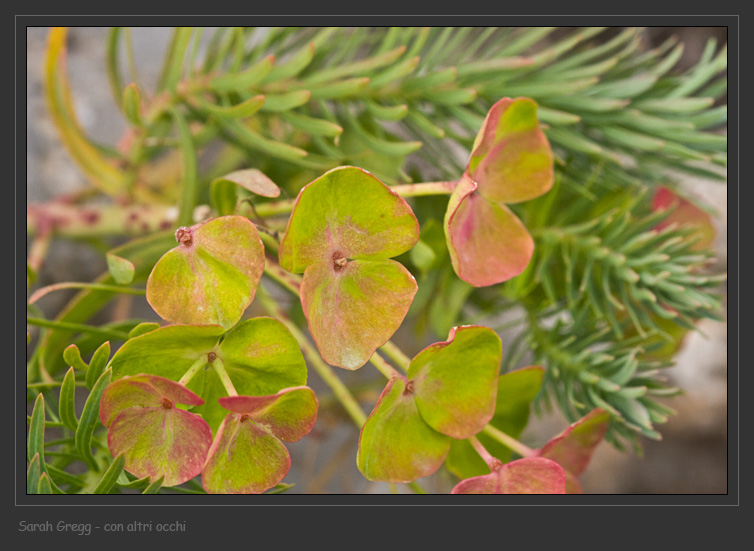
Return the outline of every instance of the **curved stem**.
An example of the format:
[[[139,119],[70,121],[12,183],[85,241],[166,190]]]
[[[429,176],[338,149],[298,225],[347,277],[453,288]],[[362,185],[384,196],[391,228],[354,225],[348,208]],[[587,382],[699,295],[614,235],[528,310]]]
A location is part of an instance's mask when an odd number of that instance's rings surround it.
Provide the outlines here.
[[[459,182],[454,181],[444,181],[440,182],[424,182],[412,184],[406,184],[394,186],[390,188],[404,198],[435,195],[448,195],[452,193]]]
[[[181,378],[178,382],[180,384],[186,386],[199,370],[208,364],[208,356],[203,354],[197,359]]]
[[[28,299],[28,303],[32,304],[44,296],[51,292],[64,289],[85,289],[106,291],[110,291],[124,294],[135,295],[146,295],[146,289],[136,289],[127,287],[112,285],[91,283],[73,282],[62,282],[43,287],[35,291]]]
[[[536,451],[523,444],[517,440],[503,432],[490,425],[488,425],[481,431],[491,437],[506,447],[524,457],[534,457],[537,455]]]
[[[375,352],[369,360],[387,379],[391,379],[395,377],[402,377],[402,375],[396,370],[384,359],[377,353]]]
[[[470,436],[468,440],[474,449],[490,468],[492,471],[494,466],[499,465],[500,461],[490,454],[477,438],[474,436]]]
[[[380,349],[404,371],[408,371],[411,360],[404,352],[391,341],[387,341]]]
[[[225,369],[223,362],[219,358],[215,358],[211,363],[211,364],[221,381],[225,389],[229,396],[233,397],[238,396],[237,392]]]
[[[40,318],[26,317],[26,324],[55,329],[64,329],[79,332],[99,335],[110,339],[126,341],[129,338],[127,333],[118,331],[94,327],[84,324],[48,320]]]

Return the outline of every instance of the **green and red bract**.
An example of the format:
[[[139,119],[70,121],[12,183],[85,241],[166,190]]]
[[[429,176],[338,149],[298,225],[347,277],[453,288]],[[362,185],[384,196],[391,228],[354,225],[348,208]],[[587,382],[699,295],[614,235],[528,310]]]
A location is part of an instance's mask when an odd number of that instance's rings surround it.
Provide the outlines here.
[[[305,385],[307,381],[306,363],[296,340],[287,328],[279,321],[266,317],[259,317],[243,321],[227,332],[219,325],[192,326],[188,325],[176,325],[163,327],[127,341],[111,359],[114,379],[139,373],[147,373],[178,381],[199,360],[207,364],[193,376],[187,386],[203,398],[204,404],[195,406],[192,411],[201,414],[215,433],[227,413],[217,400],[229,395],[217,373],[218,369],[224,370],[238,393],[246,395],[271,395],[285,388]]]
[[[264,266],[264,247],[255,227],[246,217],[231,215],[221,217],[190,227],[181,227],[175,232],[179,245],[165,254],[155,265],[147,282],[147,300],[154,310],[164,319],[170,322],[185,324],[218,324],[227,329],[236,324],[253,300]]]
[[[711,215],[703,210],[687,199],[680,196],[669,188],[659,186],[652,198],[652,207],[654,211],[672,209],[668,216],[656,227],[659,231],[673,224],[694,229],[693,238],[697,239],[692,248],[697,251],[709,249],[714,242],[716,232],[713,224]]]
[[[547,192],[553,185],[553,156],[548,140],[540,128],[536,113],[537,104],[529,98],[503,98],[492,106],[476,138],[467,168],[450,198],[445,217],[445,233],[453,267],[460,278],[475,286],[489,286],[509,279],[521,273],[527,266],[533,253],[534,241],[523,224],[506,205],[533,199]]]
[[[566,475],[563,468],[557,462],[541,457],[533,457],[531,458],[524,458],[504,464],[500,463],[495,465],[490,474],[471,478],[463,480],[452,489],[451,494],[566,494]]]
[[[202,399],[182,385],[163,377],[143,374],[133,376],[124,377],[110,384],[102,395],[99,412],[102,423],[109,428],[107,440],[109,449],[115,458],[122,452],[125,456],[125,469],[140,478],[149,476],[153,479],[164,477],[163,486],[179,485],[201,473],[212,441],[212,436],[209,425],[199,416],[179,408],[179,404],[193,406],[202,404]]]
[[[567,494],[582,494],[582,489],[578,479],[588,465],[597,446],[603,439],[609,424],[609,413],[597,407],[581,419],[572,424],[560,434],[552,439],[538,451],[538,456],[554,460],[564,468],[567,480]]]
[[[301,386],[282,390],[274,395],[262,396],[238,396],[219,398],[219,404],[229,412],[224,419],[212,444],[202,475],[202,485],[208,493],[239,494],[261,493],[279,483],[286,475],[290,467],[290,456],[283,442],[296,442],[310,432],[316,420],[318,404],[314,393],[309,387]]]
[[[323,359],[332,365],[352,370],[365,364],[377,348],[385,343],[400,326],[417,291],[416,281],[404,266],[390,259],[411,249],[419,239],[419,224],[410,207],[400,196],[371,174],[363,169],[348,166],[335,168],[302,188],[298,196],[279,249],[279,259],[282,267],[291,272],[304,274],[301,287],[301,301],[312,336]]]
[[[544,374],[544,368],[540,366],[528,366],[501,375],[498,379],[495,413],[489,424],[513,438],[518,438],[527,425],[532,402],[540,390]],[[467,440],[453,440],[445,465],[450,471],[461,479],[484,475],[490,472],[489,467]],[[476,436],[487,451],[494,457],[506,464],[512,457],[511,450],[486,434],[482,433]]]
[[[451,329],[448,341],[433,344],[417,354],[410,364],[407,377],[395,377],[390,380],[361,431],[356,464],[367,479],[393,482],[409,482],[434,473],[444,461],[453,438],[468,438],[481,430],[493,417],[497,388],[496,381],[502,354],[501,341],[495,332],[488,328],[479,326],[464,326]]]

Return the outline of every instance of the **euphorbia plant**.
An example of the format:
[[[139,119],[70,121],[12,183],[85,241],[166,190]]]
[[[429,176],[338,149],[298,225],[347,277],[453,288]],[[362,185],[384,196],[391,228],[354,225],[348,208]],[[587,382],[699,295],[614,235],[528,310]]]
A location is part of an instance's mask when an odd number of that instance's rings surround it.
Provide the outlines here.
[[[437,67],[447,37],[414,28],[348,43],[374,55],[328,68],[327,64],[350,57],[348,50],[329,57],[338,29],[270,31],[270,40],[245,50],[246,28],[218,35],[202,67],[184,75],[181,54],[193,30],[179,28],[155,96],[120,82],[117,67],[109,73],[130,126],[115,163],[105,148],[91,147],[76,121],[63,70],[65,30],[53,29],[46,63],[48,100],[66,143],[98,189],[114,198],[111,212],[79,211],[76,202],[28,209],[32,225],[90,237],[113,227],[150,234],[107,252],[109,274],[84,289],[56,321],[29,318],[49,331],[29,364],[30,394],[60,389],[58,415],[66,451],[45,455],[44,430],[53,400],[37,398],[29,422],[28,491],[118,492],[125,488],[216,493],[261,493],[285,481],[292,460],[285,443],[298,441],[314,429],[319,408],[340,404],[360,430],[358,449],[349,455],[366,479],[411,485],[445,468],[457,479],[443,491],[457,493],[579,493],[578,479],[599,442],[658,436],[651,424],[662,422],[669,411],[652,397],[674,392],[653,375],[661,360],[643,345],[674,334],[663,322],[679,326],[713,314],[716,298],[708,291],[717,280],[697,274],[705,256],[690,246],[689,231],[663,225],[675,216],[651,211],[669,204],[665,194],[639,194],[636,182],[654,181],[648,169],[666,154],[701,160],[720,143],[675,118],[688,106],[688,89],[667,93],[676,83],[641,73],[641,86],[624,86],[625,76],[648,62],[590,62],[610,50],[584,50],[572,61],[558,57],[598,31],[588,30],[542,55],[526,57],[515,48],[546,34],[542,29],[511,44],[510,56]],[[416,326],[433,298],[448,299],[447,323],[412,360],[390,339],[406,323]],[[144,294],[162,323],[127,320],[92,329],[84,322],[115,293]],[[531,410],[553,396],[572,425],[538,449],[521,443]],[[371,380],[358,387],[332,366],[351,371],[372,362],[389,381],[378,399]],[[500,310],[516,307],[525,328],[502,355]],[[423,168],[405,162],[423,142],[429,163],[444,180],[422,183]],[[197,153],[215,140],[224,145],[210,171],[201,171]],[[66,456],[84,461],[92,476],[60,478]],[[571,71],[607,71],[603,89],[567,74]],[[332,393],[320,401],[309,386],[307,362]],[[89,396],[79,418],[73,403],[76,386],[85,386]],[[26,271],[32,280],[46,239],[41,235]],[[680,135],[662,135],[662,147],[638,132],[659,132],[672,126]],[[633,158],[637,147],[643,162],[617,164],[615,152]],[[591,89],[583,96],[559,93],[560,86]],[[537,365],[516,369],[527,350]],[[632,93],[638,101],[629,114],[620,110]],[[611,86],[609,68],[617,64],[620,86]],[[295,295],[293,308],[275,292],[282,290]],[[262,306],[270,317],[253,317],[250,308]],[[56,286],[30,296],[30,312],[38,299]],[[450,153],[461,145],[461,167]],[[694,116],[700,125],[713,113]],[[57,381],[63,362],[71,368]],[[450,200],[422,199],[440,193]],[[676,215],[691,211],[681,202]],[[393,48],[404,35],[414,39]],[[143,208],[156,195],[162,202]]]

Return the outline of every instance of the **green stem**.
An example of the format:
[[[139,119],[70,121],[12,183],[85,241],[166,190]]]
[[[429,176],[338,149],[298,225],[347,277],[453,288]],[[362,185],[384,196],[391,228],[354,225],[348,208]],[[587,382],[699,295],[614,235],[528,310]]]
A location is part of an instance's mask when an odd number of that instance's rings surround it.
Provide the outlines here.
[[[441,182],[426,182],[411,184],[406,184],[394,186],[390,188],[404,198],[435,195],[448,195],[452,193],[459,182],[454,182],[445,181]]]
[[[404,352],[391,341],[389,341],[379,349],[382,351],[402,369],[407,372],[409,368],[411,360]]]
[[[201,355],[192,365],[181,378],[178,382],[180,384],[186,386],[195,375],[201,369],[208,364],[208,355]]]
[[[468,440],[474,449],[490,468],[490,469],[494,471],[493,466],[499,466],[501,461],[491,455],[481,443],[475,436],[470,436]]]
[[[369,360],[387,379],[391,379],[395,377],[402,377],[400,373],[396,370],[382,358],[379,354],[375,352]]]
[[[238,396],[238,394],[229,376],[226,371],[223,363],[220,359],[216,357],[211,363],[211,364],[221,381],[225,389],[229,396],[233,397]]]
[[[533,457],[537,455],[536,451],[523,444],[517,440],[503,432],[490,425],[488,425],[481,431],[506,447],[524,457]]]
[[[32,304],[44,296],[51,292],[64,289],[84,289],[110,291],[124,294],[137,295],[145,295],[147,290],[141,289],[135,289],[127,287],[103,284],[75,282],[62,282],[43,287],[34,292],[28,299],[28,303]]]
[[[110,339],[126,341],[129,337],[127,333],[94,327],[84,324],[47,320],[39,318],[27,317],[26,320],[27,324],[55,329],[62,329],[103,336]]]

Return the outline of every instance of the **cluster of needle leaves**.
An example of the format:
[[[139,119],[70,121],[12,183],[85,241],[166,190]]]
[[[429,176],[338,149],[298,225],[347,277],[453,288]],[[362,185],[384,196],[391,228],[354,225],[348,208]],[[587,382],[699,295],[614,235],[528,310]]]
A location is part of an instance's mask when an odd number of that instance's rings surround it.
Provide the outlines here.
[[[117,234],[134,238],[106,252],[108,271],[80,291],[52,321],[29,298],[29,324],[38,330],[27,364],[27,397],[30,404],[27,493],[112,493],[117,492],[252,493],[285,491],[290,458],[284,443],[304,437],[314,426],[319,402],[307,385],[307,364],[315,367],[361,428],[356,464],[366,479],[409,483],[445,468],[460,480],[453,493],[573,493],[595,447],[604,437],[618,447],[660,437],[656,426],[674,412],[660,399],[677,393],[660,376],[685,336],[701,318],[719,319],[723,274],[709,274],[711,225],[708,215],[676,185],[680,173],[724,182],[727,156],[725,93],[727,49],[710,40],[693,69],[676,71],[684,46],[671,39],[654,49],[645,47],[642,29],[474,28],[219,28],[208,38],[200,28],[175,28],[156,89],[145,90],[133,61],[130,29],[113,28],[106,47],[107,73],[114,100],[129,126],[117,149],[90,141],[77,121],[65,70],[66,28],[51,29],[44,68],[46,100],[62,141],[95,192],[116,204]],[[29,210],[27,225],[37,240],[57,236],[88,239],[87,226],[98,226],[84,194],[63,205]],[[352,371],[372,361],[389,380],[368,418],[326,364]],[[555,403],[573,424],[538,450],[515,441],[527,425],[530,408]],[[95,326],[91,321],[117,294],[141,292],[163,323],[130,318]],[[433,343],[410,360],[387,341],[403,323],[431,331]],[[509,350],[502,351],[492,319],[505,309],[525,312]],[[304,317],[284,313],[259,283],[263,277],[300,297]],[[257,293],[272,318],[241,319]],[[397,372],[374,352],[381,347],[406,373]],[[35,283],[35,263],[27,264],[27,290]],[[58,214],[71,206],[82,209],[79,218]],[[199,205],[210,205],[209,215],[196,217]],[[444,186],[451,198],[430,196]],[[310,330],[314,348],[300,329]]]

